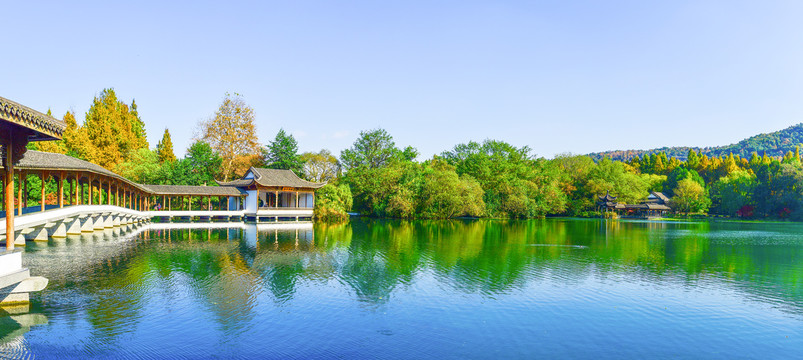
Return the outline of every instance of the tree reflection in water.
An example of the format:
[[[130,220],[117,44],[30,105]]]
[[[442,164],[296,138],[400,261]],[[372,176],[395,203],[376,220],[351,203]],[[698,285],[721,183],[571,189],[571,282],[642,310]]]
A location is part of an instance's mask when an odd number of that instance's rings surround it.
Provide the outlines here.
[[[749,297],[800,315],[803,302],[803,250],[796,237],[801,225],[718,223],[669,223],[555,219],[522,221],[508,220],[472,220],[414,221],[358,219],[342,224],[154,224],[143,227],[89,234],[45,243],[28,243],[25,265],[51,280],[48,291],[34,297],[34,309],[46,318],[51,315],[83,317],[92,324],[92,337],[107,343],[135,330],[148,315],[148,293],[156,291],[170,303],[191,296],[213,317],[218,329],[226,334],[245,334],[253,325],[260,302],[270,298],[279,308],[292,302],[300,288],[341,285],[359,302],[373,308],[391,302],[395,291],[411,287],[420,278],[430,279],[457,292],[491,298],[526,288],[528,284],[545,281],[578,285],[590,278],[624,277],[657,283],[668,282],[693,285],[700,281],[718,281]],[[8,335],[16,330],[12,323],[2,325]]]

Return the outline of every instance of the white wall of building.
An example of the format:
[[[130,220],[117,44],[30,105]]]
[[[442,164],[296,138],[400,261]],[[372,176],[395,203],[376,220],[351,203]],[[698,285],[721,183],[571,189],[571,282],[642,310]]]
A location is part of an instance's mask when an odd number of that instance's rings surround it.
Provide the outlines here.
[[[248,190],[247,192],[247,196],[245,200],[245,207],[246,213],[256,213],[257,209],[257,191],[255,190]]]

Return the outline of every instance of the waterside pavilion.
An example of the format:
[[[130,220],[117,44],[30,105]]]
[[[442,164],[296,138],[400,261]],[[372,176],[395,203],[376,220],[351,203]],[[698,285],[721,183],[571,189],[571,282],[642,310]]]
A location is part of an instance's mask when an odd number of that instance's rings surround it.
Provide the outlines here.
[[[326,183],[315,183],[299,178],[294,172],[287,170],[260,168],[251,167],[241,179],[227,182],[217,182],[222,187],[234,187],[247,194],[244,209],[247,217],[258,222],[264,218],[276,220],[287,219],[312,218],[316,191]]]
[[[613,212],[618,216],[634,218],[647,218],[645,219],[658,218],[672,211],[669,205],[670,200],[664,193],[652,191],[648,196],[647,199],[639,204],[628,204],[618,203],[615,196],[611,196],[608,192],[603,196],[599,196],[597,204],[602,212]]]
[[[14,167],[26,152],[28,142],[33,141],[47,141],[61,139],[66,123],[7,99],[0,97],[0,146],[2,146],[2,159],[4,183],[3,193],[5,209],[14,209],[13,195],[14,191]],[[7,211],[5,218],[6,250],[0,254],[0,303],[27,303],[29,299],[29,292],[43,290],[47,284],[47,279],[40,277],[31,277],[28,269],[22,267],[22,252],[14,250],[14,211]]]

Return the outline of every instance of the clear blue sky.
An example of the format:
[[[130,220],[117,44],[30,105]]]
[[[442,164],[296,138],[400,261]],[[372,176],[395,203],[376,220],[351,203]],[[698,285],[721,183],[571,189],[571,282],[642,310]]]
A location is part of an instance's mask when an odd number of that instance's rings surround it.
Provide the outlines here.
[[[782,129],[803,120],[803,2],[799,1],[389,1],[316,1],[202,2],[198,1],[72,2],[3,1],[0,31],[3,35],[1,96],[60,117],[73,109],[81,122],[92,100],[103,88],[113,87],[125,102],[136,99],[152,147],[169,127],[179,157],[190,143],[198,121],[212,115],[226,92],[239,92],[255,110],[260,141],[267,144],[281,126],[296,136],[301,151],[332,150],[336,155],[352,144],[362,129],[387,128],[400,147],[411,145],[419,149],[423,160],[463,142],[493,138],[531,147],[537,155],[549,157],[561,152],[584,153],[606,150],[682,145],[701,146],[730,144],[750,135]]]

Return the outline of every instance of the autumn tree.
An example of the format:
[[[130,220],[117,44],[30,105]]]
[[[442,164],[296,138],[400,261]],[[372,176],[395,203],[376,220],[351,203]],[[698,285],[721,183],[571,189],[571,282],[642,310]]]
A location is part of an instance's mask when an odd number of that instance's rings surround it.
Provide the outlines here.
[[[156,151],[160,163],[176,161],[176,157],[174,153],[173,146],[170,133],[166,127],[163,137],[159,143],[157,144]]]
[[[288,134],[282,129],[280,129],[274,140],[269,143],[268,146],[262,149],[264,163],[268,168],[290,170],[301,176],[303,163],[298,153],[298,144],[292,134]]]
[[[206,142],[222,158],[221,172],[225,182],[233,174],[235,159],[241,156],[259,154],[259,146],[256,131],[254,112],[252,108],[246,104],[240,95],[236,93],[232,95],[227,92],[222,102],[212,118],[199,122],[199,135],[196,139]]]
[[[338,177],[340,173],[340,165],[336,157],[328,150],[324,149],[316,153],[308,152],[301,154],[301,159],[303,162],[302,170],[304,178],[310,181],[317,182],[326,182],[334,179]]]
[[[109,169],[114,169],[120,164],[128,160],[138,149],[149,148],[143,123],[138,114],[136,105],[133,101],[130,107],[118,99],[114,90],[110,88],[102,91],[99,96],[94,98],[92,106],[88,110],[82,127],[88,138],[88,147],[92,147],[83,152],[87,160]]]

